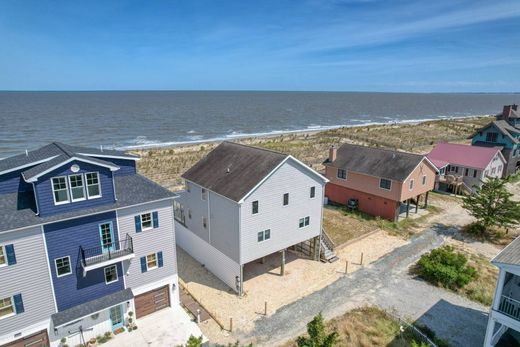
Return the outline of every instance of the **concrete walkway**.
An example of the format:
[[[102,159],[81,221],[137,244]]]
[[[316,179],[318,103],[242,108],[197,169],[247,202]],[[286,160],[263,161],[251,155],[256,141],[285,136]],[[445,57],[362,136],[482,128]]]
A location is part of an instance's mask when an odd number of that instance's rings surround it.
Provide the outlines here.
[[[426,324],[437,333],[437,336],[450,342],[455,346],[482,346],[486,325],[488,308],[442,289],[413,278],[409,274],[409,267],[419,259],[420,255],[443,244],[446,236],[455,234],[456,228],[437,224],[411,240],[411,242],[397,249],[370,266],[355,272],[338,280],[329,286],[280,309],[271,316],[258,320],[253,331],[243,334],[237,333],[237,338],[243,342],[254,342],[256,346],[272,346],[283,342],[303,333],[307,324],[320,310],[327,319],[341,315],[354,308],[365,305],[376,305],[392,310],[399,315]]]
[[[119,346],[132,347],[155,346],[157,347],[184,345],[191,335],[198,337],[203,335],[196,323],[192,322],[190,317],[179,305],[167,308],[142,318],[137,321],[138,329],[132,332],[125,332],[115,336],[112,340],[102,345],[108,347],[121,347]]]

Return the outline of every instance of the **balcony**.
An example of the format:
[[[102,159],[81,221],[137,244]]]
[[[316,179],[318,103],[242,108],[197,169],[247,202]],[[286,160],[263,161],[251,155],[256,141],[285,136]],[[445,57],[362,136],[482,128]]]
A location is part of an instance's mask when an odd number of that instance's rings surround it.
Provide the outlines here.
[[[84,275],[89,271],[129,259],[135,257],[133,246],[133,238],[127,234],[125,239],[105,246],[100,246],[89,248],[84,248],[80,246],[80,258],[83,268]]]
[[[438,179],[440,183],[450,184],[459,185],[463,183],[463,176],[459,175],[445,174],[447,175],[440,175],[439,174]]]
[[[500,300],[500,304],[498,310],[499,312],[504,314],[516,320],[520,320],[520,301],[514,299],[510,297],[506,296],[503,295]]]

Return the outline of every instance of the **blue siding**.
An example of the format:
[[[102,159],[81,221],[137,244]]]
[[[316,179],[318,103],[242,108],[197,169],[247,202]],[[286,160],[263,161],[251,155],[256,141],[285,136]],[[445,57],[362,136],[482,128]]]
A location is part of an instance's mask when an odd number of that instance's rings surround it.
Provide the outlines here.
[[[110,169],[82,162],[73,161],[39,178],[36,184],[37,200],[40,216],[45,216],[72,211],[78,209],[87,208],[116,202],[114,201],[113,176]],[[69,203],[56,206],[54,204],[51,180],[52,177],[69,175],[74,173],[69,169],[73,164],[77,164],[80,168],[79,172],[83,173],[92,172],[99,172],[102,197],[83,201]]]
[[[97,157],[97,158],[102,160],[111,162],[120,167],[120,169],[114,172],[114,176],[118,176],[131,175],[136,174],[136,161],[132,160],[122,159],[117,159],[107,158]]]
[[[115,212],[108,212],[91,216],[45,225],[44,230],[56,299],[59,311],[69,308],[124,289],[123,274],[121,263],[117,264],[119,278],[117,282],[107,285],[104,278],[104,268],[89,271],[83,278],[83,270],[79,258],[79,249],[81,245],[85,248],[101,246],[99,230],[99,224],[112,222],[114,237],[118,242],[118,233]],[[70,255],[72,274],[58,278],[56,274],[55,259]]]
[[[472,144],[474,144],[479,141],[482,142],[487,142],[486,139],[487,133],[493,132],[498,133],[497,141],[493,144],[499,145],[503,145],[506,147],[504,148],[512,149],[514,144],[513,143],[509,137],[503,135],[503,133],[497,128],[493,125],[481,132],[477,132],[473,138],[472,139]]]
[[[32,191],[33,189],[32,184],[26,183],[23,179],[21,175],[22,170],[17,170],[0,176],[0,194],[14,193],[20,191]]]

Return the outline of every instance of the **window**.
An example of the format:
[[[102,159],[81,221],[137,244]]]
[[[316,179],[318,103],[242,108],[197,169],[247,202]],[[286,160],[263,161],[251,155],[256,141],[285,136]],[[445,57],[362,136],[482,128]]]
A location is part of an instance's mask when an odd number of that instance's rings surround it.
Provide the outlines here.
[[[491,175],[495,175],[496,171],[496,169],[494,166],[491,171]]]
[[[202,217],[202,222],[204,230],[205,229],[207,228],[207,221],[206,217]]]
[[[187,192],[191,192],[190,185],[188,181],[185,181],[185,189]]]
[[[152,214],[150,213],[140,214],[141,224],[141,230],[147,230],[153,228],[152,218]]]
[[[66,177],[54,177],[56,178],[52,178],[52,184],[54,199],[55,205],[60,204],[67,203],[69,202],[69,198],[67,184]]]
[[[77,174],[75,175],[71,175],[69,176],[69,180],[71,195],[71,199],[74,203],[74,201],[78,201],[85,200],[85,192],[83,180],[83,175],[81,174]]]
[[[409,183],[409,190],[413,190],[414,186],[414,179],[411,179]]]
[[[388,179],[382,178],[380,180],[380,185],[379,185],[381,189],[390,190],[391,190],[392,181]]]
[[[489,132],[487,133],[486,134],[486,142],[495,142],[497,141],[498,133],[494,132]]]
[[[469,174],[469,170],[467,167],[465,170],[464,176],[468,176]]]
[[[455,169],[455,173],[458,173],[459,169],[459,167],[457,166],[453,169]]]
[[[257,201],[253,201],[252,204],[252,214],[257,214],[259,210],[259,202]]]
[[[8,297],[9,298],[4,298],[0,299],[0,319],[15,314],[15,311],[12,298]]]
[[[283,206],[287,206],[289,203],[289,193],[285,193],[283,196]]]
[[[310,198],[314,198],[315,196],[315,186],[312,186],[310,189]]]
[[[338,169],[337,172],[337,177],[341,179],[346,179],[347,177],[347,173],[345,169]]]
[[[474,169],[473,172],[473,177],[476,178],[477,176],[477,170]]]
[[[270,239],[270,229],[265,230],[260,232],[258,232],[258,242],[266,241],[266,240]]]
[[[202,187],[201,194],[201,199],[205,201],[207,198],[207,190],[203,188]]]
[[[188,215],[189,219],[192,219],[192,216],[191,209],[188,209]]]
[[[157,261],[157,257],[156,253],[154,253],[146,256],[146,260],[147,270],[149,270],[154,269],[158,267]]]
[[[7,265],[6,257],[5,252],[4,246],[1,246],[0,244],[0,266]]]
[[[185,217],[184,206],[178,202],[179,201],[174,200],[174,217],[175,219],[183,224],[185,224]]]
[[[301,218],[299,220],[299,228],[302,228],[309,225],[310,221],[310,217],[308,215],[307,217]]]
[[[426,185],[426,181],[427,177],[428,176],[424,175],[422,177],[422,185],[425,186]]]
[[[99,179],[99,176],[97,172],[94,172],[90,173],[86,173],[87,193],[88,198],[93,198],[100,197],[101,195]]]
[[[70,256],[65,256],[67,257],[57,258],[55,261],[56,273],[57,277],[61,277],[66,275],[71,274]]]
[[[113,265],[112,266],[106,267],[104,268],[105,282],[106,284],[110,284],[118,281],[117,265]]]

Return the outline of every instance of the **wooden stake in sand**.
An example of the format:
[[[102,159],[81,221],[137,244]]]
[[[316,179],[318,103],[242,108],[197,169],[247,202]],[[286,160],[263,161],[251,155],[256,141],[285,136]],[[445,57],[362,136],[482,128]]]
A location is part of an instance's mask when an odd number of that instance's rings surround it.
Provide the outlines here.
[[[361,265],[363,265],[363,252],[361,252],[360,266]]]
[[[267,301],[265,301],[264,306],[264,315],[267,316]]]
[[[229,331],[232,332],[233,330],[233,319],[234,318],[230,317],[230,326]]]
[[[345,264],[345,274],[348,274],[348,259]]]

